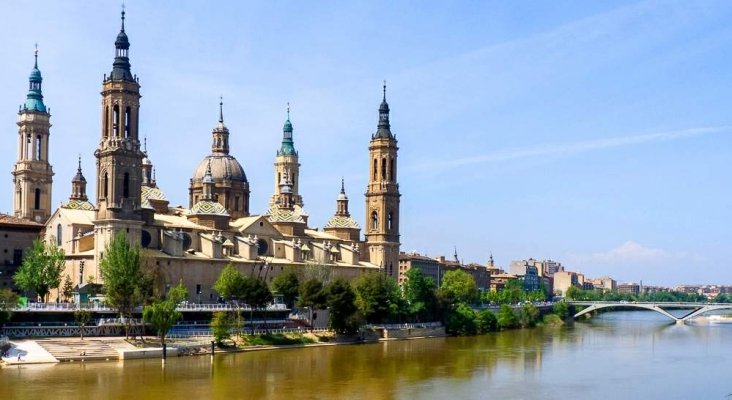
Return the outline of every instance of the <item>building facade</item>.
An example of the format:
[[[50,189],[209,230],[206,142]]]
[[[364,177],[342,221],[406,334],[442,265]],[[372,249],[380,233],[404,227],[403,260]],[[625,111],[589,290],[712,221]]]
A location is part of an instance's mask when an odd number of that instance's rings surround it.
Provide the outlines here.
[[[166,288],[182,280],[194,300],[209,301],[217,298],[213,285],[221,270],[229,263],[242,272],[268,281],[288,268],[324,279],[335,275],[351,279],[369,271],[385,273],[396,278],[399,272],[400,196],[397,174],[397,141],[391,130],[385,85],[379,107],[377,129],[368,142],[369,178],[365,196],[367,221],[363,240],[360,225],[351,217],[343,180],[335,202],[335,213],[323,229],[309,226],[300,189],[300,159],[295,147],[289,107],[283,130],[282,144],[274,159],[275,188],[264,215],[253,215],[250,211],[250,189],[246,174],[229,144],[230,131],[224,122],[223,101],[219,102],[218,118],[211,133],[212,141],[211,151],[195,168],[189,183],[189,203],[187,207],[172,207],[155,177],[155,167],[144,140],[140,138],[139,114],[142,107],[139,79],[131,71],[130,41],[125,28],[125,15],[123,11],[111,72],[102,80],[101,101],[102,107],[100,141],[95,153],[96,198],[89,199],[80,158],[76,174],[72,177],[69,198],[51,213],[50,196],[52,171],[48,159],[49,114],[41,97],[40,74],[36,64],[31,75],[31,86],[25,108],[21,106],[18,161],[14,173],[16,213],[23,221],[40,220],[36,234],[45,226],[43,237],[64,249],[66,256],[66,271],[76,285],[101,281],[99,266],[107,245],[115,233],[124,232],[130,242],[142,246],[145,267],[152,272],[158,286]]]

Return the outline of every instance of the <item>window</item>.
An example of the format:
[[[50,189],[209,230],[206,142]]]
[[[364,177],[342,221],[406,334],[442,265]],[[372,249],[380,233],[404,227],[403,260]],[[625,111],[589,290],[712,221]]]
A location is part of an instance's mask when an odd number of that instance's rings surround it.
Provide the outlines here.
[[[103,137],[107,139],[109,132],[109,125],[108,127],[109,119],[109,107],[107,106],[103,115]]]
[[[108,175],[106,171],[103,176],[102,183],[103,197],[106,199],[108,196],[109,188]]]
[[[396,180],[395,171],[394,169],[395,165],[395,161],[392,157],[390,160],[389,179],[393,182],[397,181]]]
[[[376,211],[372,211],[371,218],[371,229],[373,230],[377,230],[378,228],[378,215]]]
[[[22,264],[23,256],[23,250],[21,249],[14,249],[13,254],[13,262],[14,266],[18,266]]]
[[[239,210],[240,201],[240,197],[239,196],[235,196],[234,206],[234,210],[237,211]]]
[[[382,159],[381,170],[381,176],[382,180],[386,180],[386,158],[384,158]]]
[[[392,212],[390,212],[388,213],[387,224],[387,231],[389,231],[390,232],[392,230],[393,218]]]
[[[36,188],[35,191],[34,208],[35,210],[39,210],[40,208],[40,198],[41,192],[39,188]]]
[[[57,233],[56,237],[57,241],[57,246],[62,246],[62,226],[63,225],[59,224],[57,226]]]
[[[129,196],[129,173],[125,173],[124,175],[123,182],[123,196],[124,198],[128,198]]]
[[[42,140],[40,135],[37,135],[36,140],[36,155],[35,159],[37,160],[41,160],[42,158]]]
[[[119,107],[120,106],[116,105],[113,108],[113,133],[115,137],[119,137],[119,126],[120,120],[119,122],[120,117],[119,112]]]
[[[125,119],[124,124],[125,138],[131,137],[130,136],[131,116],[131,110],[129,106],[125,108]]]
[[[378,169],[378,163],[377,159],[374,159],[373,166],[373,179],[375,180],[377,179]]]
[[[32,155],[32,143],[31,136],[32,135],[28,134],[26,140],[25,158],[28,159],[30,159]]]

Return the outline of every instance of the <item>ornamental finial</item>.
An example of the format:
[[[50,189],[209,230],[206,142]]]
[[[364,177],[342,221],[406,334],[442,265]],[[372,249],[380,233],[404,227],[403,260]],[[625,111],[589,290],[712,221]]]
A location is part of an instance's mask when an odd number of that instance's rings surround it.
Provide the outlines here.
[[[37,68],[38,50],[38,43],[35,43],[34,55],[35,59],[34,68]]]
[[[385,97],[386,91],[386,80],[384,80],[383,83],[383,100],[386,101]]]
[[[223,98],[224,97],[220,96],[220,103],[219,122],[222,123],[223,123]]]
[[[124,22],[125,18],[125,6],[124,1],[121,6],[121,31],[124,32],[125,30]]]

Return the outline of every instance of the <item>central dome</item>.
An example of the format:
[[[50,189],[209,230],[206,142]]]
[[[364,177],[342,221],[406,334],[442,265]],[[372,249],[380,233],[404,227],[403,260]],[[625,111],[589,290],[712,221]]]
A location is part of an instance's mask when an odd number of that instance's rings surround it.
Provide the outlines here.
[[[192,180],[198,182],[202,181],[205,174],[209,160],[211,167],[211,174],[215,182],[216,181],[227,180],[248,183],[244,169],[240,164],[232,155],[218,154],[213,154],[204,158],[199,164],[195,170]]]

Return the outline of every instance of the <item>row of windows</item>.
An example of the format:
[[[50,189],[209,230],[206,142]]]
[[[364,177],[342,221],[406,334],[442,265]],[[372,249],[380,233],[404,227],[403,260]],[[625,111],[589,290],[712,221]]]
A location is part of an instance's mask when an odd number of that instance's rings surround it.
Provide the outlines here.
[[[394,181],[396,177],[395,176],[395,160],[392,158],[388,159],[384,157],[381,162],[381,179]],[[373,180],[378,180],[379,165],[379,161],[375,158],[373,161]],[[387,163],[388,165],[388,170],[389,174],[387,176]]]
[[[120,112],[119,105],[114,105],[111,113],[112,121],[111,127],[113,136],[117,137],[121,137],[120,128],[123,127],[125,139],[129,137],[131,132],[131,107],[126,107],[123,116]],[[107,107],[104,114],[104,129],[103,134],[106,139],[109,135],[109,128],[108,119],[110,114],[109,107]],[[124,117],[124,122],[119,120]],[[121,126],[121,121],[124,124]]]
[[[376,211],[372,211],[371,218],[371,230],[375,231],[379,229],[378,216],[378,212]],[[391,211],[389,211],[387,215],[387,219],[386,224],[387,232],[391,232],[393,225],[393,215]]]
[[[42,139],[41,135],[37,135],[35,139],[35,145],[36,146],[31,146],[33,142],[32,137],[29,133],[26,138],[26,144],[24,153],[25,155],[25,159],[30,159],[32,158],[36,160],[42,160]],[[34,147],[35,147],[35,157],[33,157],[34,153]]]
[[[122,198],[128,198],[130,194],[129,190],[130,188],[130,180],[129,173],[125,173],[123,177],[123,185]],[[105,172],[102,178],[102,197],[107,198],[109,194],[109,179],[108,174],[109,173]]]

